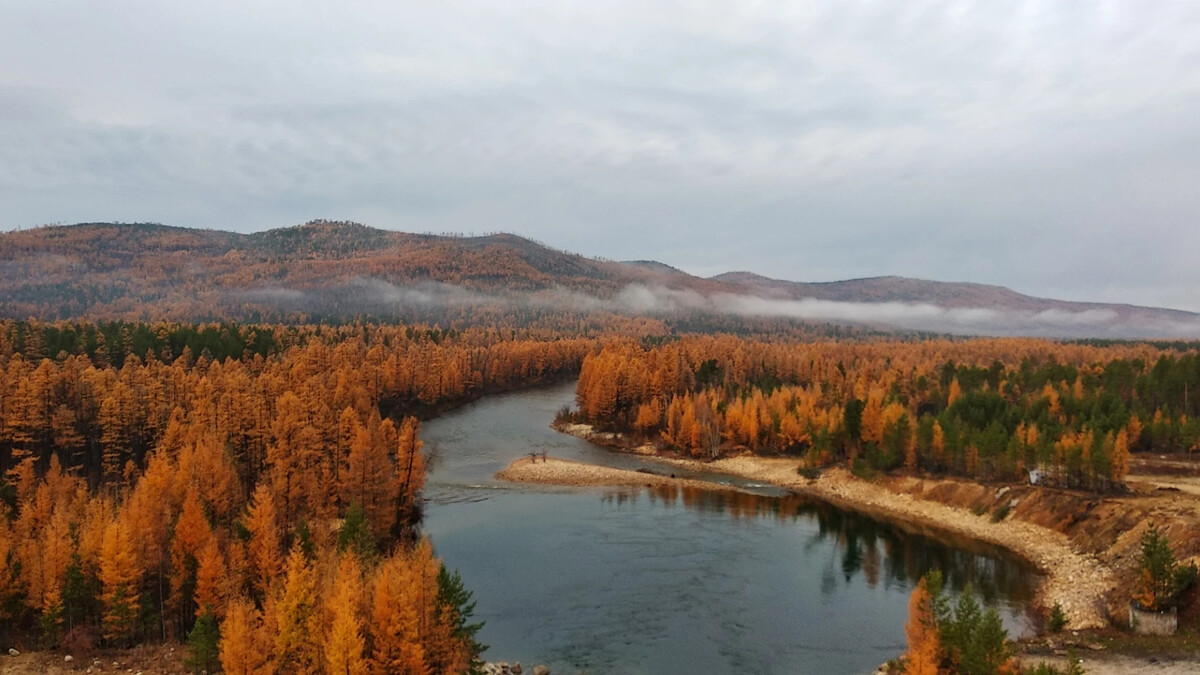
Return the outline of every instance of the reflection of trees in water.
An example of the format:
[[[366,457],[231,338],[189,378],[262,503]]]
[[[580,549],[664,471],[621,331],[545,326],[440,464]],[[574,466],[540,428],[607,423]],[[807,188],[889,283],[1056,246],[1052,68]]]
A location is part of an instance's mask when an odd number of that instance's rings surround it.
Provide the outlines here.
[[[816,529],[806,546],[806,552],[821,548],[822,543],[831,542],[830,559],[822,571],[821,588],[827,594],[836,590],[839,577],[847,584],[859,573],[872,589],[881,583],[886,587],[910,588],[930,569],[940,569],[949,590],[958,592],[968,583],[986,603],[993,604],[1002,598],[1024,603],[1033,597],[1034,574],[1027,566],[1004,554],[999,549],[970,540],[939,535],[935,538],[903,524],[884,522],[863,514],[838,508],[828,503],[795,494],[778,497],[668,485],[645,489],[651,502],[670,506],[681,503],[688,508],[705,512],[724,513],[737,520],[767,518],[783,522],[801,520],[816,524]],[[636,499],[638,492],[616,490],[605,493],[604,500],[620,504]]]

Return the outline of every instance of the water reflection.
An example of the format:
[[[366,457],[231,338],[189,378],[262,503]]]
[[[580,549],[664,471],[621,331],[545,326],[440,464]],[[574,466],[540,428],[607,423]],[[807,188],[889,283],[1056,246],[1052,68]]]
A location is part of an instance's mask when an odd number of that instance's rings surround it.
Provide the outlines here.
[[[617,506],[635,503],[643,495],[653,504],[668,508],[678,506],[701,512],[726,514],[735,521],[762,519],[793,523],[811,530],[805,552],[818,548],[820,543],[833,542],[837,558],[829,560],[822,570],[822,594],[832,595],[840,585],[850,585],[859,575],[869,587],[910,589],[927,571],[941,569],[947,589],[957,594],[968,584],[987,604],[1026,605],[1032,600],[1039,579],[1030,566],[999,547],[898,521],[887,522],[858,512],[838,508],[826,502],[796,494],[777,497],[734,491],[705,489],[688,486],[665,485],[647,488],[606,490],[601,498],[604,503]]]
[[[493,660],[545,662],[553,672],[655,674],[723,672],[771,675],[863,673],[904,651],[908,594],[916,579],[930,568],[943,568],[952,590],[969,581],[995,603],[1012,635],[1029,626],[1024,614],[1033,585],[1028,568],[973,542],[933,536],[919,528],[840,511],[824,503],[755,485],[745,486],[770,496],[672,486],[651,490],[578,490],[502,484],[492,474],[532,449],[547,449],[556,457],[632,470],[646,466],[641,457],[613,453],[548,428],[555,410],[573,399],[573,388],[566,386],[486,399],[426,424],[422,432],[428,448],[439,444],[441,459],[429,473],[425,529],[449,567],[458,569],[475,595],[477,618],[487,622],[479,635]],[[705,474],[694,477],[746,485],[735,478]]]

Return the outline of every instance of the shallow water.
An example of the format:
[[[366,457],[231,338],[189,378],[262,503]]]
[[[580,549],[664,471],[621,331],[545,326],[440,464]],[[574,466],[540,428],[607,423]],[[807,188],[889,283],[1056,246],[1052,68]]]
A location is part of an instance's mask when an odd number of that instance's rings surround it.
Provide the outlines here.
[[[1027,608],[1037,581],[1031,570],[988,546],[932,538],[905,526],[886,523],[774,488],[752,488],[752,493],[674,488],[644,489],[564,489],[501,483],[491,475],[525,453],[546,451],[552,456],[627,468],[655,466],[635,456],[614,453],[548,428],[555,411],[573,398],[573,384],[488,398],[425,424],[421,435],[434,456],[426,489],[425,529],[448,567],[459,569],[477,601],[476,618],[487,621],[479,639],[490,646],[487,659],[549,664],[553,673],[864,673],[904,650],[903,628],[911,586],[929,569],[941,568],[953,590],[967,583],[1000,611],[1011,633],[1028,630]],[[708,476],[716,481],[745,486],[747,481],[727,476]]]

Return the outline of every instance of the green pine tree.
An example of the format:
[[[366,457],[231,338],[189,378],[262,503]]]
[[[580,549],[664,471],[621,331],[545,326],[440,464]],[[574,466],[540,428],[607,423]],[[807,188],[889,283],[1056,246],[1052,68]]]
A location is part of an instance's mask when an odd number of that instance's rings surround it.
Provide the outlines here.
[[[194,672],[215,672],[219,654],[218,649],[219,633],[217,623],[214,616],[206,608],[205,612],[198,618],[192,630],[188,635],[187,640],[188,655],[183,663]]]
[[[473,594],[464,585],[458,571],[448,572],[445,566],[441,566],[438,575],[438,612],[446,611],[442,608],[450,608],[453,613],[454,636],[464,642],[471,654],[471,666],[470,675],[478,675],[482,673],[482,664],[481,655],[489,647],[478,642],[475,637],[479,630],[484,626],[484,622],[470,623],[476,604],[472,598]]]

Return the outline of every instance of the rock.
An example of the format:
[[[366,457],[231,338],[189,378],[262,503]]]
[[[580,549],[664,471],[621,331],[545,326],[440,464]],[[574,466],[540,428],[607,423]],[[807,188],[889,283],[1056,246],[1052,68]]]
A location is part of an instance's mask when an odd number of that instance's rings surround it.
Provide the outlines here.
[[[73,656],[69,655],[67,655],[63,658],[65,663],[69,663],[73,662]]]
[[[520,662],[516,662],[512,667],[511,665],[510,672],[514,675],[521,675],[523,671]]]
[[[534,667],[531,671],[532,675],[550,675],[550,671],[548,667],[544,665],[539,665]]]
[[[15,657],[20,656],[20,652],[16,649],[15,648],[11,648],[8,650],[8,654],[13,657]]]

